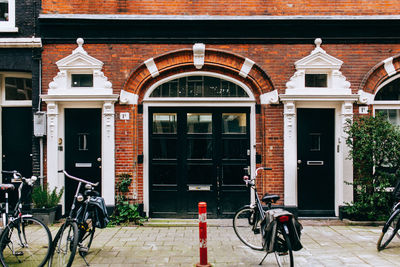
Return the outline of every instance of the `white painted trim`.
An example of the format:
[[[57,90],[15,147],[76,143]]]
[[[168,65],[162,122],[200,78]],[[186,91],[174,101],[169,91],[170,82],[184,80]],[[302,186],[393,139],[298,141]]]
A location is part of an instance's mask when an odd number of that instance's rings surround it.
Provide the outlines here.
[[[384,65],[384,68],[388,75],[388,76],[392,76],[392,75],[396,74],[396,71],[393,64],[393,57],[390,57],[382,61]]]
[[[42,43],[41,38],[31,37],[33,38],[0,38],[0,48],[38,48],[42,47]]]
[[[239,100],[255,101],[255,98],[251,90],[248,86],[241,82],[228,76],[216,73],[203,71],[197,71],[195,72],[188,72],[177,74],[171,76],[161,80],[152,85],[146,92],[144,96],[144,101],[152,101],[156,102],[163,101],[161,102],[169,101],[182,102],[190,100],[195,102],[200,101],[213,101],[217,102],[222,101],[241,101]],[[190,98],[186,98],[174,97],[176,98],[150,97],[150,96],[154,89],[155,89],[160,85],[169,81],[180,78],[188,76],[195,76],[193,75],[202,76],[208,76],[218,78],[229,81],[236,84],[246,91],[249,97],[247,98]]]
[[[148,70],[153,78],[157,77],[159,74],[158,69],[155,63],[153,58],[149,58],[148,60],[144,61],[144,63],[146,66]]]
[[[143,102],[143,153],[144,157],[143,164],[143,198],[144,210],[149,217],[149,175],[148,171],[149,165],[148,153],[149,149],[149,127],[148,120],[149,120],[148,111],[149,107],[231,107],[250,107],[250,164],[252,177],[255,173],[256,151],[256,120],[254,95],[250,89],[242,83],[230,77],[215,73],[198,71],[200,72],[191,72],[174,75],[164,79],[154,84],[146,91]],[[185,99],[179,98],[167,99],[170,101],[162,101],[166,98],[151,98],[149,97],[153,90],[162,84],[174,79],[187,76],[191,76],[194,75],[200,75],[216,77],[230,81],[242,87],[250,97],[241,101],[236,98],[225,101],[220,101],[224,98],[212,99],[215,101],[210,101],[211,99],[203,99],[203,101],[197,101],[197,98],[189,98]]]
[[[16,17],[15,10],[15,0],[9,0],[8,5],[8,12],[9,16],[8,21],[1,21],[0,24],[0,32],[18,32],[18,28],[16,27],[15,26],[15,15]]]
[[[136,94],[123,90],[120,91],[119,103],[123,105],[126,104],[132,105],[136,105],[138,104],[138,100],[139,96]]]
[[[336,100],[328,101],[303,101],[287,100],[283,101],[285,106],[284,113],[284,157],[284,172],[285,190],[284,188],[285,198],[285,205],[292,206],[298,206],[297,197],[297,117],[296,113],[298,108],[330,108],[335,110],[334,120],[335,126],[334,135],[335,141],[334,154],[335,166],[334,170],[335,184],[335,198],[334,203],[336,216],[338,216],[338,208],[346,202],[353,201],[352,187],[343,182],[352,182],[353,172],[352,161],[347,158],[348,152],[347,146],[345,145],[344,122],[347,118],[351,118],[353,113],[352,104],[355,100],[343,99],[340,101]],[[295,105],[293,110],[293,107],[288,110],[288,105]]]
[[[64,175],[57,171],[65,168],[65,149],[58,151],[59,140],[62,139],[62,145],[65,146],[64,139],[65,141],[65,108],[97,108],[102,110],[101,127],[101,150],[102,164],[101,177],[102,191],[101,193],[105,200],[106,205],[113,206],[115,202],[115,128],[114,124],[115,120],[114,104],[115,100],[97,101],[84,102],[84,101],[77,102],[65,101],[64,102],[47,100],[47,169],[47,177],[50,188],[58,187],[59,188],[65,186]],[[62,204],[66,203],[63,198]]]
[[[270,92],[260,95],[260,103],[263,104],[278,104],[279,102],[278,90],[277,89]]]

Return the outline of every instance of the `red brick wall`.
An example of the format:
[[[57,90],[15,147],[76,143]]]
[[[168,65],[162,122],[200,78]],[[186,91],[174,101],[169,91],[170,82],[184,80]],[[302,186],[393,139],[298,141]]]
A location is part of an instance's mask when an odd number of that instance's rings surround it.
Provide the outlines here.
[[[104,62],[103,72],[113,84],[114,93],[119,94],[121,89],[138,93],[142,99],[146,88],[155,81],[184,69],[193,71],[191,52],[192,45],[142,44],[88,44],[83,47],[90,55]],[[256,97],[271,90],[278,89],[280,93],[284,93],[286,83],[294,73],[294,62],[308,55],[314,48],[314,44],[304,45],[289,44],[247,45],[225,44],[227,45],[206,45],[206,62],[202,70],[214,70],[241,80],[254,90]],[[353,93],[366,86],[374,79],[382,79],[382,75],[386,75],[379,64],[386,58],[400,54],[400,45],[394,44],[322,44],[322,48],[326,50],[329,54],[343,61],[342,72],[352,84]],[[272,167],[273,171],[263,173],[264,178],[260,186],[262,190],[283,195],[283,104],[262,106],[261,114],[256,116],[257,128],[257,153],[262,155],[263,165]],[[143,168],[142,164],[136,164],[137,155],[143,154],[143,121],[142,114],[137,113],[137,107],[116,104],[116,174],[127,172],[133,175],[134,181],[131,187],[132,195],[135,190],[139,195],[141,201],[143,197],[143,182],[142,178]],[[42,86],[44,95],[51,81],[58,71],[55,62],[71,54],[76,45],[53,44],[44,46],[42,62],[43,68]],[[256,62],[248,78],[244,79],[237,75],[245,56]],[[143,61],[153,57],[160,71],[160,76],[155,79],[150,78],[147,70],[143,65]],[[131,119],[127,122],[119,120],[120,112],[129,112]],[[397,57],[395,63],[396,68],[400,68]]]
[[[254,15],[271,15],[275,16],[290,15],[380,15],[400,14],[400,6],[398,0],[333,0],[329,1],[323,0],[298,0],[294,1],[282,0],[244,0],[240,1],[234,0],[194,0],[190,1],[182,0],[116,0],[42,0],[42,13],[78,14],[129,14],[152,15],[233,15],[237,16]]]

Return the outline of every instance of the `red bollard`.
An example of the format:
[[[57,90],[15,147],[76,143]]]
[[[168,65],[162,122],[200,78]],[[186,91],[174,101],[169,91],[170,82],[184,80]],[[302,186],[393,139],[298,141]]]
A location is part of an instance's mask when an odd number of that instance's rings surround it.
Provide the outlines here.
[[[200,262],[196,264],[196,267],[208,267],[212,266],[208,263],[207,254],[207,221],[206,223],[207,215],[207,206],[206,202],[199,202],[198,204],[199,216],[199,229],[200,249]]]

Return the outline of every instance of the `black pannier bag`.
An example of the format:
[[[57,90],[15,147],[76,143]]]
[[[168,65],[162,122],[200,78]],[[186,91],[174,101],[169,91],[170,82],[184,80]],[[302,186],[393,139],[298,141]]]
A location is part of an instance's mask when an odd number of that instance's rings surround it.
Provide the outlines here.
[[[277,232],[277,218],[281,216],[289,216],[290,219],[288,223],[289,237],[292,248],[295,251],[302,249],[302,245],[300,241],[302,226],[294,216],[293,214],[285,210],[281,209],[273,209],[265,211],[265,218],[260,227],[264,227],[265,231],[264,233],[265,237],[263,240],[263,249],[267,252],[271,252],[276,251],[283,252],[285,251],[279,251],[283,249],[279,244],[275,244],[275,240]]]
[[[98,196],[94,197],[92,196],[89,200],[88,211],[85,215],[85,218],[83,218],[83,221],[87,221],[89,219],[93,220],[92,221],[92,222],[96,228],[104,228],[108,225],[109,221],[109,219],[105,203],[103,198]],[[82,205],[77,212],[77,217],[83,216],[83,211],[84,207]]]

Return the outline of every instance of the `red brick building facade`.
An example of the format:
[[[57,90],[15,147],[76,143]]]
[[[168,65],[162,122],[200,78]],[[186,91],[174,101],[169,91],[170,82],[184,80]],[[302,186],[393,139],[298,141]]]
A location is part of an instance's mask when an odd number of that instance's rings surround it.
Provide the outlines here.
[[[231,3],[224,1],[106,1],[101,5],[92,1],[51,1],[43,0],[40,21],[43,33],[42,76],[42,98],[48,113],[47,161],[48,183],[59,186],[65,185],[64,178],[56,174],[56,169],[72,167],[78,176],[92,168],[96,168],[107,205],[114,205],[115,185],[120,174],[127,173],[134,177],[128,194],[133,202],[144,204],[144,210],[151,216],[193,216],[194,207],[187,207],[204,198],[211,203],[211,212],[215,217],[228,216],[248,200],[249,196],[240,183],[243,167],[249,167],[252,176],[257,166],[269,166],[273,171],[264,172],[258,181],[259,191],[280,194],[280,204],[306,215],[338,215],[339,205],[352,200],[352,188],[344,183],[352,180],[352,165],[346,154],[344,127],[345,120],[360,112],[374,112],[374,104],[385,110],[394,109],[397,103],[379,102],[373,98],[381,88],[395,81],[400,70],[400,41],[395,32],[399,19],[397,1],[334,1],[330,6],[323,1],[245,1]],[[94,163],[85,158],[75,161],[68,156],[76,152],[68,149],[69,128],[77,121],[92,120],[90,116],[99,117],[101,151],[96,152]],[[238,95],[173,95],[171,88],[166,95],[153,93],[167,83],[170,89],[175,79],[185,79],[189,85],[191,77],[208,77],[240,87]],[[199,120],[209,121],[210,127],[193,135],[186,127],[194,115]],[[171,132],[156,132],[155,125],[167,115],[176,124]],[[94,135],[77,129],[76,138],[80,151],[88,150],[83,144]],[[231,116],[241,128],[239,132],[223,126]],[[198,158],[189,156],[189,149],[203,150],[206,145],[205,154]],[[196,78],[197,84],[209,88],[205,78]],[[91,83],[85,84],[86,75],[93,75]],[[91,115],[84,113],[87,109],[100,111]],[[232,151],[236,145],[245,151]],[[84,42],[74,43],[79,36]],[[203,179],[197,174],[204,170]],[[73,109],[78,110],[78,115],[73,115]],[[303,151],[309,141],[310,148]],[[322,152],[324,145],[329,151]]]

